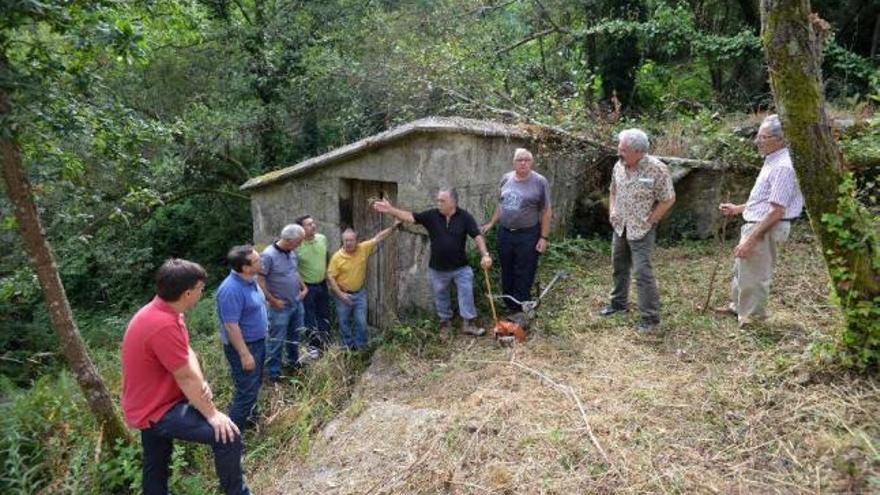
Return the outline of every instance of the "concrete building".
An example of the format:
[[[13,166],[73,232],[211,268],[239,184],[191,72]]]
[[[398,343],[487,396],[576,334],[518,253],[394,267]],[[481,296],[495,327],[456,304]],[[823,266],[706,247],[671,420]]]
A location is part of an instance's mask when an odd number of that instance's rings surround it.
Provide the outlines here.
[[[540,127],[507,125],[495,122],[458,118],[427,118],[412,122],[285,168],[250,180],[241,187],[251,194],[255,243],[270,243],[283,226],[305,212],[314,216],[321,232],[327,234],[331,250],[339,248],[341,228],[352,225],[363,240],[392,223],[390,219],[371,211],[371,199],[388,198],[396,205],[416,212],[434,206],[439,187],[456,187],[459,193],[461,206],[471,212],[480,223],[485,222],[494,207],[500,176],[511,169],[513,152],[518,146],[530,149],[535,157],[534,170],[546,176],[551,185],[554,211],[554,234],[564,233],[578,198],[585,189],[601,188],[601,174],[589,174],[595,152],[581,141]],[[368,276],[369,321],[372,326],[384,327],[400,313],[413,309],[433,311],[427,278],[429,246],[426,232],[420,226],[410,226],[388,240],[371,259]]]

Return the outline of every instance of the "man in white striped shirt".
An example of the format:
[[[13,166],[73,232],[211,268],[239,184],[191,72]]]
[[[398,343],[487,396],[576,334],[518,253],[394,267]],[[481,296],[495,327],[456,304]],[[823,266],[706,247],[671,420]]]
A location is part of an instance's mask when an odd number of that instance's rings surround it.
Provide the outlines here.
[[[746,327],[753,322],[766,319],[769,290],[778,252],[778,246],[788,238],[792,221],[801,215],[804,203],[788,149],[785,142],[779,117],[774,114],[766,117],[759,128],[755,141],[758,151],[764,158],[764,163],[746,204],[722,203],[719,207],[723,215],[732,216],[742,214],[746,223],[742,227],[740,240],[734,251],[735,261],[731,286],[731,301],[728,306],[718,309],[719,312],[738,316],[740,327]]]

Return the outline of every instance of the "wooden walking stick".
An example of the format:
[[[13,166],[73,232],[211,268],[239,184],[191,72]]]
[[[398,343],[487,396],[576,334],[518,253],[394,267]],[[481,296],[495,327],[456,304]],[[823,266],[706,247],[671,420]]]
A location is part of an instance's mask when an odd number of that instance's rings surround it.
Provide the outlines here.
[[[489,300],[492,313],[493,317],[493,332],[498,323],[497,314],[495,308],[488,271],[484,266],[483,270],[486,284],[487,288],[487,295]]]
[[[728,222],[728,218],[726,215],[722,215],[721,233],[718,242],[719,248],[719,252],[716,258],[710,277],[709,286],[707,292],[707,297],[701,310],[701,314],[705,314],[710,305],[714,290],[715,279],[720,265],[723,259],[726,258],[726,248],[725,244],[726,238],[726,230]],[[730,201],[730,194],[728,190],[726,203]]]

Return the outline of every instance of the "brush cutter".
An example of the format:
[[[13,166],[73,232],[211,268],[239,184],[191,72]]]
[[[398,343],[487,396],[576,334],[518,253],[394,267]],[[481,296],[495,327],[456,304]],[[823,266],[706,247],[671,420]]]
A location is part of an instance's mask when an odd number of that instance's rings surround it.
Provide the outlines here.
[[[535,317],[537,308],[544,297],[559,279],[568,278],[568,273],[561,271],[556,273],[553,279],[544,289],[536,300],[520,301],[512,296],[505,294],[498,296],[493,296],[489,279],[488,271],[484,269],[489,299],[494,321],[493,334],[496,340],[502,345],[510,345],[515,342],[524,342],[531,322]],[[521,312],[511,315],[500,321],[498,320],[494,303],[495,299],[503,300],[504,298],[511,300],[522,308]]]

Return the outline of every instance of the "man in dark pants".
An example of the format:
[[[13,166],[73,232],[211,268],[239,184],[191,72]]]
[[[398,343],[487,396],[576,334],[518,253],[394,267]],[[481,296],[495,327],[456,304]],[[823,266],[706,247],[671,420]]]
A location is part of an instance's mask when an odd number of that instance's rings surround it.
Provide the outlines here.
[[[467,211],[458,207],[458,196],[455,189],[449,188],[439,190],[437,197],[438,207],[415,213],[395,208],[386,198],[373,203],[374,210],[389,214],[403,222],[420,224],[427,230],[430,241],[430,256],[428,273],[437,312],[440,319],[440,335],[445,338],[449,336],[450,324],[453,314],[451,305],[450,284],[454,283],[457,289],[459,312],[462,319],[462,333],[475,336],[482,336],[486,330],[475,325],[476,311],[473,295],[473,271],[468,264],[466,253],[466,241],[468,236],[473,238],[481,254],[481,266],[485,269],[491,268],[492,260],[482,236],[472,215]]]
[[[195,353],[189,345],[189,338],[183,314],[197,303],[201,297],[206,277],[204,269],[197,264],[182,259],[170,259],[160,267],[156,279],[157,294],[151,302],[139,310],[129,323],[122,342],[122,408],[128,425],[141,430],[143,457],[142,483],[144,495],[168,495],[169,467],[175,439],[211,445],[214,453],[215,465],[222,491],[227,495],[250,495],[243,477],[241,466],[242,441],[240,433],[234,422],[214,406],[211,390],[204,378]]]
[[[551,224],[552,213],[550,188],[546,178],[532,170],[533,156],[528,150],[520,148],[515,151],[513,160],[514,170],[505,174],[501,180],[498,204],[489,222],[482,226],[481,231],[485,235],[496,223],[500,223],[497,233],[497,242],[502,275],[502,289],[504,294],[509,295],[521,302],[531,300],[530,292],[535,279],[539,255],[546,250]],[[513,311],[520,311],[520,306],[509,299],[505,299],[506,306]]]
[[[614,231],[612,245],[613,281],[614,286],[610,295],[610,304],[601,310],[600,315],[605,316],[627,311],[631,269],[635,271],[641,320],[637,330],[641,333],[649,333],[656,330],[660,322],[660,302],[657,284],[652,271],[651,260],[656,238],[656,226],[676,201],[671,176],[665,164],[648,154],[649,142],[647,135],[639,129],[628,129],[620,132],[618,148],[619,159],[613,169],[610,187],[609,214]]]
[[[329,293],[326,279],[329,256],[327,238],[322,234],[317,232],[316,220],[308,214],[295,219],[295,223],[301,226],[305,233],[304,237],[296,252],[298,259],[298,271],[301,279],[305,284],[308,290],[302,302],[304,310],[304,327],[308,329],[311,335],[303,336],[309,344],[308,354],[311,359],[317,359],[330,340],[330,326]]]
[[[266,341],[268,320],[265,297],[256,282],[255,278],[262,268],[260,256],[251,245],[235,246],[229,251],[227,258],[231,271],[218,288],[216,295],[216,304],[221,339],[230,369],[235,391],[229,414],[232,419],[242,432],[255,416],[258,395],[262,382],[262,375],[266,354]]]

